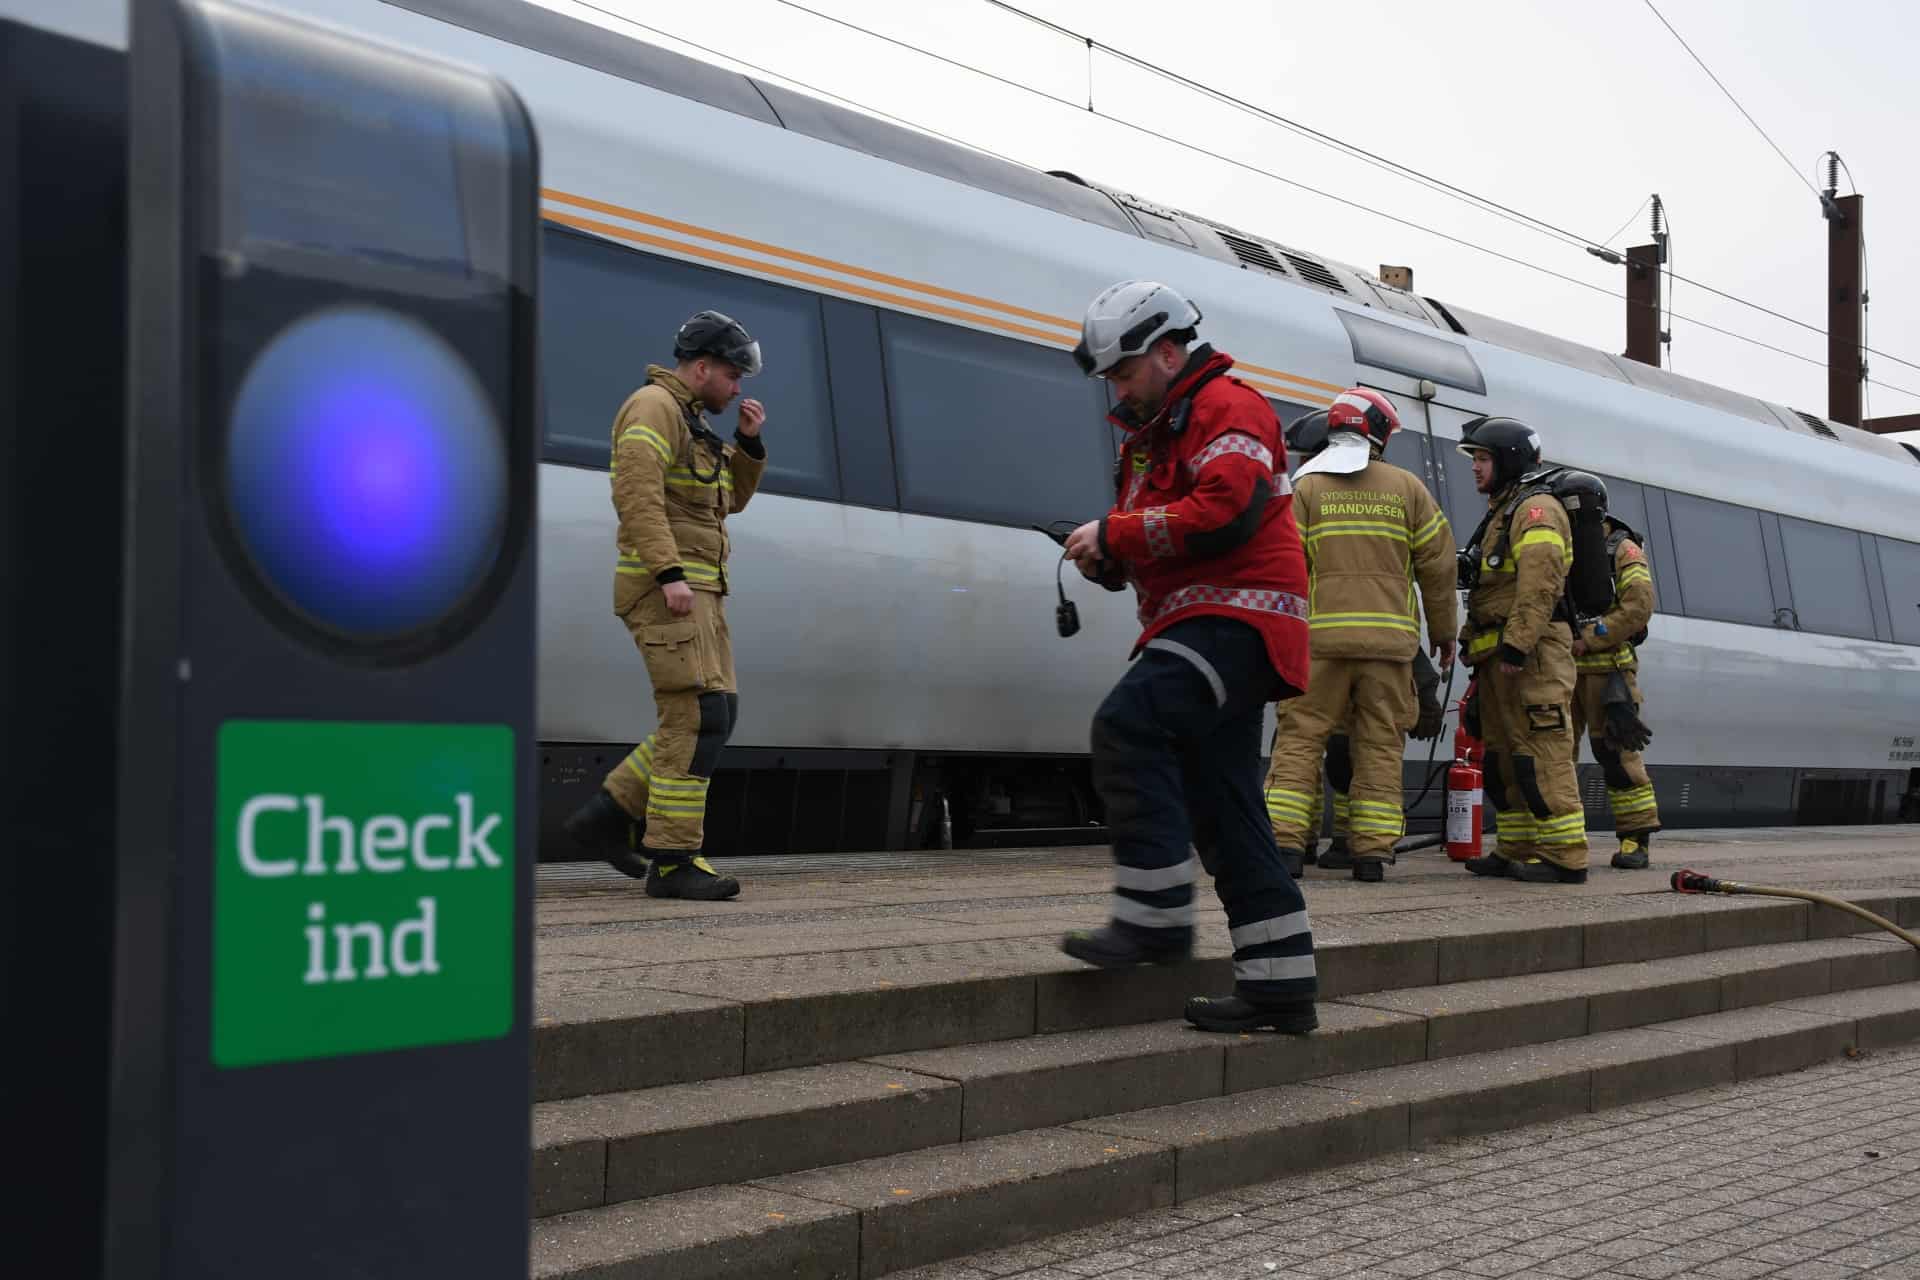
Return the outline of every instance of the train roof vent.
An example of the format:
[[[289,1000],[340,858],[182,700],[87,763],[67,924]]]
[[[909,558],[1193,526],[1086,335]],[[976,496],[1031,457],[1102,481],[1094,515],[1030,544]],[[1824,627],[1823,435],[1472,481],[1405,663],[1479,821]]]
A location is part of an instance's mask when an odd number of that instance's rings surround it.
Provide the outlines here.
[[[1794,408],[1793,412],[1812,430],[1817,434],[1829,439],[1836,440],[1840,439],[1839,435],[1831,428],[1825,420]]]
[[[1286,268],[1267,246],[1259,242],[1226,230],[1216,228],[1217,233],[1243,264],[1262,268],[1286,276]]]
[[[1310,282],[1343,294],[1348,292],[1340,280],[1324,265],[1314,260],[1292,252],[1283,250],[1283,255],[1301,277]]]

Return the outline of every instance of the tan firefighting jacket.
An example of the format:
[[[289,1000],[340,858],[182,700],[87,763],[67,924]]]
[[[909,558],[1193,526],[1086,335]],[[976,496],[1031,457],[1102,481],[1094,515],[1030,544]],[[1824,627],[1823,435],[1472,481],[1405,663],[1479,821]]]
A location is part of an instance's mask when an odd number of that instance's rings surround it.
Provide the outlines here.
[[[618,558],[614,581],[614,610],[623,617],[643,597],[658,586],[657,574],[678,566],[692,589],[725,594],[729,543],[724,520],[744,508],[757,489],[766,462],[735,446],[696,438],[691,427],[706,424],[689,391],[671,370],[650,364],[646,383],[625,400],[612,425],[611,489],[618,520]]]
[[[1572,563],[1571,524],[1563,506],[1551,494],[1537,493],[1518,501],[1511,486],[1491,500],[1497,526],[1505,513],[1506,537],[1500,537],[1496,527],[1485,535],[1477,582],[1467,599],[1468,620],[1461,633],[1461,658],[1471,666],[1489,660],[1504,645],[1529,654],[1553,621],[1564,594],[1566,578]]]
[[[1614,603],[1596,623],[1588,623],[1580,634],[1588,652],[1576,658],[1576,670],[1582,674],[1620,670],[1634,670],[1637,666],[1637,651],[1629,639],[1647,627],[1656,606],[1654,585],[1644,550],[1630,538],[1622,536],[1613,555]]]
[[[1448,523],[1425,485],[1410,472],[1376,458],[1360,471],[1344,474],[1314,472],[1297,479],[1293,506],[1309,568],[1309,622],[1312,657],[1411,661],[1420,646],[1420,623],[1415,600],[1416,581],[1430,637],[1452,637],[1458,624],[1456,547]]]

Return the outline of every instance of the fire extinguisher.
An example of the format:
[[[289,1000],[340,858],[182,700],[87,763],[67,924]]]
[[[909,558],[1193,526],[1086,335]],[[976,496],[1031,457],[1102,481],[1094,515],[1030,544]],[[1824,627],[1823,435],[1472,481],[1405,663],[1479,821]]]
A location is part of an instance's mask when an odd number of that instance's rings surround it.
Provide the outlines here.
[[[1466,701],[1474,694],[1471,681],[1467,693],[1458,706],[1454,744],[1454,761],[1446,775],[1446,851],[1450,861],[1461,862],[1481,856],[1483,824],[1483,777],[1480,765],[1483,751],[1482,742],[1468,734],[1463,724]]]

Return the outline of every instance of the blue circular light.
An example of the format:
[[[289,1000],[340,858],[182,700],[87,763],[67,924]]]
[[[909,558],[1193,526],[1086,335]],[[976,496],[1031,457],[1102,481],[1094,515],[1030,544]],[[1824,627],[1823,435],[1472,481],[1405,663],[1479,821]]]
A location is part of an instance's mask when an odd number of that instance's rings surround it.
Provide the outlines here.
[[[488,398],[463,359],[439,335],[412,319],[370,306],[343,306],[305,317],[274,338],[248,369],[236,398],[227,437],[226,486],[234,530],[266,582],[313,621],[358,640],[381,640],[427,627],[461,604],[488,573],[502,542],[507,502],[506,443]]]

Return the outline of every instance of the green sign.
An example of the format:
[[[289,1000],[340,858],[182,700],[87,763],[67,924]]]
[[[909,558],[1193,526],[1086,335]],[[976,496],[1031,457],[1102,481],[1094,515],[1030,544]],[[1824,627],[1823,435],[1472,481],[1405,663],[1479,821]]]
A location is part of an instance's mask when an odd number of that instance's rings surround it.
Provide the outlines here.
[[[228,721],[218,733],[214,911],[212,1058],[226,1068],[490,1038],[509,1032],[514,1010],[515,743],[512,729],[502,725]]]

